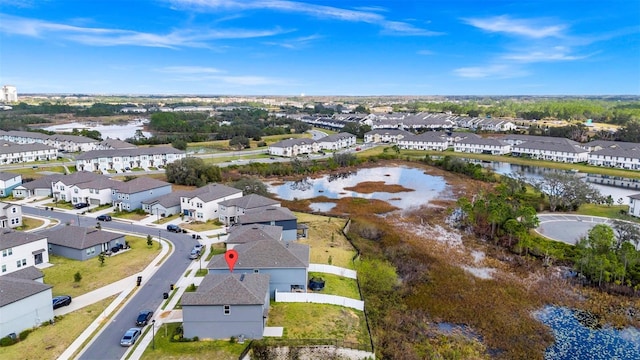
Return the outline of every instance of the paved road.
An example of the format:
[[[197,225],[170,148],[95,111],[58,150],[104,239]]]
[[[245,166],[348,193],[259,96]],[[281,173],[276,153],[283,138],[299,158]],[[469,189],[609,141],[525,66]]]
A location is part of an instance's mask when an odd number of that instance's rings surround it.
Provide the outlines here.
[[[587,235],[591,228],[598,224],[602,224],[611,225],[611,220],[606,218],[600,217],[559,213],[549,213],[547,214],[537,214],[541,224],[535,231],[546,237],[573,245],[575,245],[579,239]]]
[[[188,257],[191,249],[197,243],[190,235],[170,233],[165,230],[161,230],[162,238],[168,239],[174,244],[175,250],[160,269],[148,280],[144,279],[145,283],[136,293],[134,297],[112,318],[112,322],[107,326],[103,330],[85,350],[79,358],[94,360],[121,359],[127,349],[119,345],[121,337],[127,329],[135,326],[135,320],[140,310],[145,309],[156,309],[163,301],[162,292],[169,292],[170,284],[175,283],[182,277],[187,268],[192,262]],[[84,216],[23,206],[23,213],[28,215],[47,216],[59,219],[61,224],[72,221],[75,226],[79,218],[81,226],[94,226],[96,221],[94,216]],[[117,221],[102,222],[102,228],[106,230],[112,229],[143,234],[158,235],[158,228]]]

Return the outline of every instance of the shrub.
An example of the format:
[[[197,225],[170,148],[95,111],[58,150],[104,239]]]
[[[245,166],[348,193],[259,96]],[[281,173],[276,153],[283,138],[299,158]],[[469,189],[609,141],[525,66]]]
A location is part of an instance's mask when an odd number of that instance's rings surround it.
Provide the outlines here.
[[[10,346],[16,343],[16,340],[15,340],[8,336],[7,336],[0,339],[0,347]]]
[[[19,339],[23,341],[24,340],[28,337],[28,335],[34,330],[30,329],[26,329],[19,333]]]

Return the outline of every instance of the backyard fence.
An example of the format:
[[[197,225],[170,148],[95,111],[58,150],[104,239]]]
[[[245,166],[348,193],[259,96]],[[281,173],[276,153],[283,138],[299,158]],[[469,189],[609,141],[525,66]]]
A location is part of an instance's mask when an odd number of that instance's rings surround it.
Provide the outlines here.
[[[327,273],[349,278],[353,279],[357,279],[357,272],[353,270],[335,266],[322,264],[318,264],[311,263],[309,266],[309,272],[316,272]]]
[[[309,293],[298,293],[278,292],[276,289],[275,298],[275,302],[295,302],[302,303],[306,302],[311,303],[329,304],[342,306],[352,308],[360,311],[364,311],[364,303],[363,301],[340,296],[332,295]]]

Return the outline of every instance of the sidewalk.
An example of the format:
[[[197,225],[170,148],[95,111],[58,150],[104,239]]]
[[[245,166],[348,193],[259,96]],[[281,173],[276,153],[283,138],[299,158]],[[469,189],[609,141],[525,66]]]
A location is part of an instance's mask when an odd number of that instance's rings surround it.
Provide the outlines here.
[[[80,348],[85,341],[91,337],[94,332],[112,316],[114,311],[122,304],[131,292],[137,289],[136,282],[138,276],[142,276],[143,279],[150,279],[161,265],[159,262],[173,247],[168,245],[165,240],[162,240],[162,249],[158,255],[141,273],[132,275],[128,277],[73,299],[71,304],[65,308],[58,309],[53,313],[56,315],[62,315],[81,308],[119,293],[115,300],[92,322],[60,356],[58,359],[63,360],[70,359],[73,354]],[[90,340],[85,347],[91,345]],[[101,333],[97,332],[94,337]]]

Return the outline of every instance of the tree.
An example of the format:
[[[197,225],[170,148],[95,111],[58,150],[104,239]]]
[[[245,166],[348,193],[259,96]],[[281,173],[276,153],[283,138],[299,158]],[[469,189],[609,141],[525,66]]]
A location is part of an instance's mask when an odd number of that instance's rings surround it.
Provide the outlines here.
[[[243,195],[255,194],[267,197],[269,193],[266,186],[263,182],[256,178],[249,177],[245,177],[232,184],[233,187],[239,189],[243,191]]]
[[[601,196],[597,189],[593,188],[589,183],[583,181],[576,175],[572,173],[557,171],[553,171],[543,174],[541,179],[534,182],[534,187],[539,191],[547,196],[549,200],[550,211],[555,211],[559,209],[566,210],[575,210],[582,204],[594,202],[600,202]]]
[[[147,235],[147,246],[150,247],[153,245],[153,241],[151,235]]]
[[[615,248],[620,249],[623,243],[628,242],[633,244],[637,246],[640,240],[640,228],[636,224],[629,222],[616,219],[612,221],[612,228],[616,235],[616,244]]]
[[[181,150],[186,150],[188,145],[186,141],[182,139],[176,139],[171,143],[174,148]]]
[[[74,282],[78,283],[79,282],[82,280],[82,276],[79,271],[74,274]]]
[[[249,148],[250,144],[250,140],[247,138],[243,136],[234,136],[229,142],[229,146],[238,150],[241,150],[245,148]]]
[[[98,261],[100,262],[100,266],[104,266],[105,258],[105,256],[103,252],[101,252],[98,256]]]
[[[217,182],[221,180],[221,174],[219,168],[214,165],[207,165],[201,158],[191,157],[187,157],[167,164],[165,173],[168,181],[176,184],[187,185],[203,186],[210,182]]]

